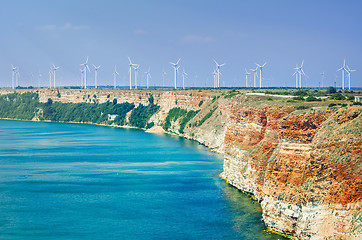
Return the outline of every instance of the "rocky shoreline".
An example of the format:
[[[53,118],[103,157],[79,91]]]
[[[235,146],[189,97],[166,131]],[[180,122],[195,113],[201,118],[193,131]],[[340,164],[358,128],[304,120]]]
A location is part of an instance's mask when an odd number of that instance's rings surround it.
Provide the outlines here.
[[[265,96],[247,96],[243,94],[229,97],[224,92],[210,91],[206,92],[192,91],[144,91],[81,89],[42,89],[38,91],[40,101],[46,102],[49,97],[54,101],[69,102],[102,102],[117,99],[118,103],[129,102],[148,105],[148,96],[152,95],[161,109],[148,120],[155,124],[147,132],[156,133],[167,132],[197,141],[212,150],[224,154],[224,167],[220,176],[233,186],[243,191],[254,195],[261,204],[264,222],[271,230],[301,239],[360,239],[362,235],[362,166],[361,162],[362,150],[361,128],[362,124],[362,106],[338,108],[316,107],[312,105],[304,110],[298,110],[284,99],[277,102],[268,102]],[[179,133],[180,119],[171,121],[171,125],[167,131],[162,128],[169,111],[174,108],[198,111],[198,113],[186,126],[183,133]],[[12,91],[0,91],[3,95]]]

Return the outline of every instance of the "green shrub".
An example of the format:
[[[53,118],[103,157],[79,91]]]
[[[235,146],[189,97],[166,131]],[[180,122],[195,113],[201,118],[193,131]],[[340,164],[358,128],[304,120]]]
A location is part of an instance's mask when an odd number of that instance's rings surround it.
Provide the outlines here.
[[[337,92],[335,88],[333,87],[329,87],[327,90],[327,94],[332,94]]]
[[[330,98],[332,100],[345,100],[346,99],[345,96],[344,96],[340,93],[333,93]]]
[[[304,101],[305,100],[303,96],[296,96],[298,97],[293,97],[293,100]]]

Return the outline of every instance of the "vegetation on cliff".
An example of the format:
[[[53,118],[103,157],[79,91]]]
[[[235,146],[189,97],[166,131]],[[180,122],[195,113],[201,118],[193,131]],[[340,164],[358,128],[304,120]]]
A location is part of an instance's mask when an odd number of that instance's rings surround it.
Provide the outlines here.
[[[185,109],[181,109],[183,108],[175,107],[177,108],[173,108],[169,111],[167,116],[163,125],[163,129],[167,131],[171,126],[171,122],[174,121],[176,121],[181,118],[180,123],[179,133],[183,134],[184,133],[184,129],[186,126],[186,124],[200,111],[196,111],[192,110],[188,111]],[[199,106],[201,106],[200,103]]]

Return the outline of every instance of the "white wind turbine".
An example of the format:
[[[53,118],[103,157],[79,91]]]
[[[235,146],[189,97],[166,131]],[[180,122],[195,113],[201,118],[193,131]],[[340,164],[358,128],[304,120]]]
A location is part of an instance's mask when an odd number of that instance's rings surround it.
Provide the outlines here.
[[[351,87],[351,72],[354,72],[358,70],[351,70],[346,64],[346,71],[348,75],[348,87],[349,91]]]
[[[296,70],[292,76],[296,75],[296,88],[302,88],[302,76],[303,76],[307,77],[302,67],[303,67],[304,63],[304,59],[303,59],[301,64],[298,68],[298,64],[296,64],[296,67],[294,69]]]
[[[12,71],[12,89],[15,89],[15,80],[17,72],[17,67],[14,67],[11,63]]]
[[[259,78],[260,86],[258,87],[262,88],[262,83],[263,75],[262,77],[263,71],[264,66],[268,63],[266,62],[262,65],[260,65],[256,63],[253,64],[256,64],[259,70]]]
[[[116,76],[119,75],[119,74],[116,69],[116,65],[115,68],[115,69],[112,75],[113,75],[114,79],[114,89],[116,89]]]
[[[245,77],[246,85],[246,89],[248,86],[248,77],[251,73],[248,72],[246,68],[245,69]]]
[[[256,69],[250,69],[251,72],[253,72],[254,85],[253,83],[254,86],[252,87],[256,88],[256,78],[258,74],[257,73],[258,67],[254,68]]]
[[[185,80],[185,79],[188,75],[185,71],[183,67],[182,78],[183,76],[183,89],[185,89],[185,84],[184,86]]]
[[[138,64],[133,64],[133,68],[135,71],[135,89],[137,89],[138,82],[137,84],[138,71],[140,66],[139,64]]]
[[[56,88],[56,79],[55,74],[56,70],[57,70],[61,67],[56,67],[53,63],[52,67],[53,75],[53,80],[54,88]]]
[[[128,55],[129,65],[129,85],[131,90],[132,88],[132,67],[133,69],[136,65],[137,67],[137,64],[133,64],[131,61],[130,57]]]
[[[345,73],[346,71],[348,75],[348,69],[346,67],[346,62],[344,58],[344,62],[343,65],[339,70],[338,68],[337,73],[338,71],[342,71],[342,89],[345,89]]]
[[[147,69],[149,70],[145,72],[146,75],[146,79],[147,89],[149,88],[149,79],[151,78],[150,69],[150,68]]]
[[[213,59],[213,61],[214,61],[216,65],[217,75],[217,88],[221,87],[220,86],[220,68],[226,64],[227,63],[219,64],[218,64],[216,60]]]
[[[179,63],[180,61],[180,57],[176,63],[170,62],[169,62],[172,66],[174,69],[174,88],[177,89],[177,72],[179,67],[180,67]]]
[[[88,66],[88,57],[87,55],[86,61],[83,63],[79,65],[84,67],[83,77],[84,79],[84,88],[87,88],[87,69],[90,73],[90,70]]]
[[[98,83],[97,79],[98,75],[98,70],[101,66],[100,64],[98,67],[93,64],[93,65],[95,72],[95,88],[97,88],[97,83]]]

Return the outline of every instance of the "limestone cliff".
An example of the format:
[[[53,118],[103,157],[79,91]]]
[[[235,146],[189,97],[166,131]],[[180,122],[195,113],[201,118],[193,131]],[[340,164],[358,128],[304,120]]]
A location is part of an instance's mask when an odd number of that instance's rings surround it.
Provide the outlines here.
[[[224,168],[220,176],[232,185],[241,190],[253,194],[262,205],[264,222],[270,229],[303,239],[362,239],[362,233],[362,113],[362,106],[328,108],[326,103],[305,103],[304,110],[296,110],[299,104],[285,99],[268,99],[262,96],[245,95],[231,91],[163,91],[91,89],[41,89],[32,91],[38,91],[40,101],[46,102],[49,97],[54,101],[69,102],[83,102],[100,103],[117,99],[118,103],[129,102],[146,105],[151,94],[156,104],[160,105],[160,110],[150,118],[149,122],[154,122],[154,131],[162,127],[170,109],[175,108],[198,111],[196,115],[187,122],[183,131],[179,131],[181,119],[173,120],[168,131],[199,142],[224,155]],[[0,90],[1,95],[13,90]]]

